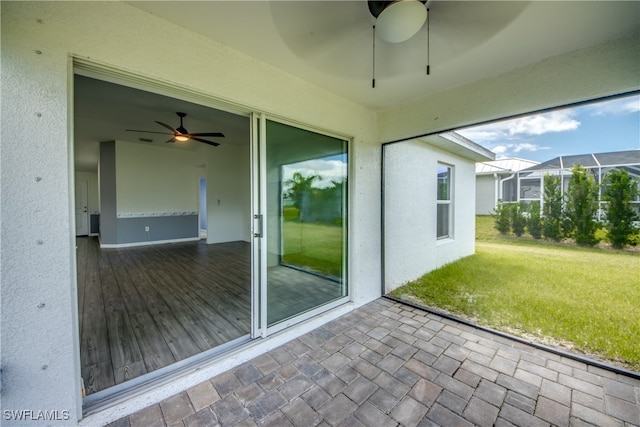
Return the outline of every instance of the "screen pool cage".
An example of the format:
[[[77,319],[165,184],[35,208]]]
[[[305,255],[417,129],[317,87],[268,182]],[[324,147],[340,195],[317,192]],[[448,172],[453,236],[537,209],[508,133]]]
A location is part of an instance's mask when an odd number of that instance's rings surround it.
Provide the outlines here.
[[[501,198],[504,203],[510,203],[522,201],[527,205],[534,201],[538,201],[543,207],[544,175],[559,176],[561,189],[563,195],[567,190],[572,167],[576,165],[581,165],[591,173],[600,187],[600,195],[598,215],[598,221],[601,218],[605,202],[601,199],[606,187],[601,185],[604,181],[607,173],[622,169],[626,170],[632,178],[640,181],[640,150],[623,151],[565,156],[561,156],[517,172],[501,181]],[[632,203],[635,209],[640,215],[640,192]]]

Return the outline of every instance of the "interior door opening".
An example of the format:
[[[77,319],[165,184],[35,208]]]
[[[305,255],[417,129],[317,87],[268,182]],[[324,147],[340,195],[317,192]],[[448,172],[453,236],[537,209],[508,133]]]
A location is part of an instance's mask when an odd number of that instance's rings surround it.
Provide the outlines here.
[[[76,224],[76,236],[86,236],[90,233],[89,224],[89,213],[88,190],[88,181],[76,180],[75,185],[75,202]]]

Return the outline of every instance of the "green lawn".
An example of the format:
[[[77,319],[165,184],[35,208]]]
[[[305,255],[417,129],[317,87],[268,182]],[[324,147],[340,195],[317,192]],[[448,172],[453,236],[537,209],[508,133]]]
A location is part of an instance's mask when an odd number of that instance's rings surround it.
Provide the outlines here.
[[[640,372],[640,253],[615,251],[596,248],[589,249],[528,239],[499,236],[492,228],[493,222],[479,216],[477,224],[476,254],[443,267],[393,292],[394,297],[416,299],[425,305],[440,308],[490,327],[526,337],[550,345],[560,345],[573,351],[583,352],[593,357],[599,357]]]
[[[284,243],[284,253],[282,259],[284,263],[294,265],[321,274],[338,278],[342,276],[342,262],[343,244],[342,227],[335,225],[329,225],[313,223],[303,223],[285,220],[283,225]]]

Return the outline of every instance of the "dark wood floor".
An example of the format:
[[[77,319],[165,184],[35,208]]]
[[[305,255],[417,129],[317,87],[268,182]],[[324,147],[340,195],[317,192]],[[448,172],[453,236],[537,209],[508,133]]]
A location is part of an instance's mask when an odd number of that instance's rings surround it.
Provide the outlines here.
[[[100,249],[96,237],[77,238],[78,252],[78,285],[82,372],[86,393],[90,394],[184,359],[250,333],[250,245],[243,242],[209,245],[200,242],[174,244],[122,249]]]
[[[204,241],[118,249],[100,249],[97,237],[82,237],[77,239],[79,318],[82,372],[87,395],[164,367],[248,334],[251,327],[251,298],[250,245],[245,242],[206,245]],[[278,266],[268,269],[268,319],[271,324],[344,296],[341,284],[295,269]]]

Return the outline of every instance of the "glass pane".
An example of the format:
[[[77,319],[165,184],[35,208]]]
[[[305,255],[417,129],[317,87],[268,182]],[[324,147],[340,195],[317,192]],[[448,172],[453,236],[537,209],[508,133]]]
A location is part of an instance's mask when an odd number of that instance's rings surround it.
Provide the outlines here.
[[[437,204],[437,238],[449,237],[449,216],[450,204]]]
[[[438,165],[438,189],[437,194],[438,200],[450,200],[450,186],[451,168],[443,165]]]
[[[520,199],[539,199],[541,194],[540,191],[541,191],[540,184],[540,179],[520,179]]]
[[[503,182],[503,196],[502,198],[503,202],[510,202],[517,201],[517,183],[516,179],[512,179]]]
[[[348,158],[346,141],[271,121],[267,121],[266,166],[267,192],[267,322],[269,326],[323,305],[347,295],[346,277],[347,177]]]

